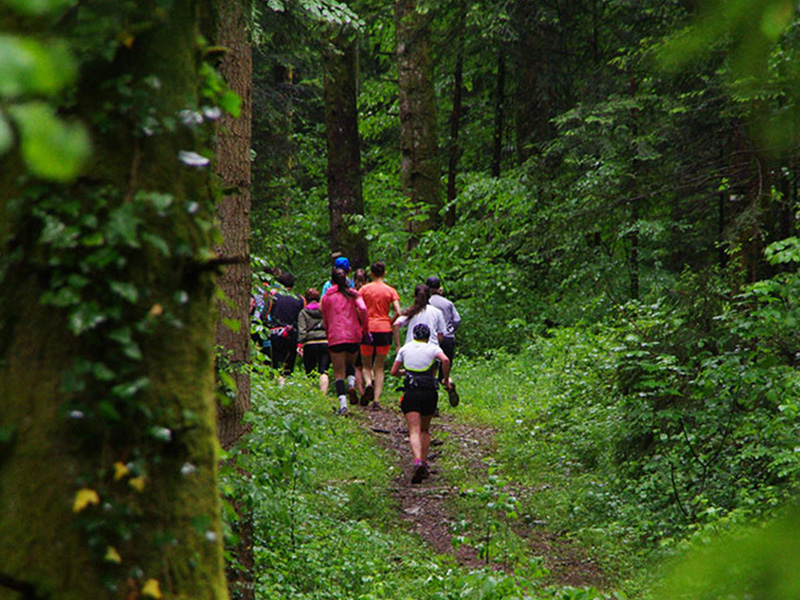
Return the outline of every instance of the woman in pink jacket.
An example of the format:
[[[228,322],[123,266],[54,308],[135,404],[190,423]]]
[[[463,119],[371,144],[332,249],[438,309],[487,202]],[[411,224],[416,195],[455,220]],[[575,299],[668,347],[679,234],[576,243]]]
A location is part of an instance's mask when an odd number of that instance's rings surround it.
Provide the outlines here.
[[[354,405],[358,399],[355,387],[355,363],[361,341],[369,337],[367,308],[360,294],[349,287],[345,272],[341,269],[334,268],[331,277],[332,285],[323,297],[321,303],[321,311],[328,342],[328,346],[334,373],[334,383],[339,402],[339,415],[347,415],[347,396]]]

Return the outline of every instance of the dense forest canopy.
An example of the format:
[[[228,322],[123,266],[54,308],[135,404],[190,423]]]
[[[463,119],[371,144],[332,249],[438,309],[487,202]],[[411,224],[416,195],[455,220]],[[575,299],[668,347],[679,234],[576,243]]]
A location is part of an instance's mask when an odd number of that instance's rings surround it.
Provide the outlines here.
[[[357,268],[381,259],[406,306],[415,285],[436,274],[464,317],[457,339],[468,414],[498,427],[496,455],[482,501],[503,497],[516,512],[540,513],[627,575],[734,526],[777,515],[798,491],[800,388],[798,192],[800,21],[791,1],[511,0],[456,2],[421,0],[146,0],[0,0],[0,540],[0,597],[225,597],[222,536],[227,535],[229,582],[249,570],[234,594],[352,594],[370,579],[354,569],[342,583],[301,548],[324,556],[330,548],[303,543],[296,515],[309,514],[319,488],[349,498],[346,511],[367,503],[351,482],[334,491],[319,482],[311,448],[331,441],[310,407],[280,413],[288,394],[248,351],[247,284],[272,283],[280,270],[294,273],[300,291],[327,281],[333,253],[345,253]],[[792,519],[758,533],[736,534],[736,544],[689,562],[661,593],[670,598],[701,582],[708,597],[759,590],[759,570],[791,544]],[[511,577],[483,573],[497,598],[527,595],[526,569]],[[429,597],[481,597],[472,579],[439,577]],[[533,489],[547,473],[541,496],[512,504],[499,480]],[[744,584],[719,565],[740,561],[753,570]],[[217,433],[227,453],[221,508]],[[337,513],[325,526],[332,537],[354,520]],[[777,569],[775,580],[795,590],[797,576]],[[251,412],[250,378],[258,401]]]

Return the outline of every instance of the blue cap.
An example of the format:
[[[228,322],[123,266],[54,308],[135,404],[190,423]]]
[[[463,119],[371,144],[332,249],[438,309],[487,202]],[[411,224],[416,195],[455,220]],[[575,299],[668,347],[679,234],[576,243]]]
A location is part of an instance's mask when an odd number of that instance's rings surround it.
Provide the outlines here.
[[[350,265],[349,260],[345,257],[339,257],[335,260],[334,267],[347,271],[351,270],[350,269]]]

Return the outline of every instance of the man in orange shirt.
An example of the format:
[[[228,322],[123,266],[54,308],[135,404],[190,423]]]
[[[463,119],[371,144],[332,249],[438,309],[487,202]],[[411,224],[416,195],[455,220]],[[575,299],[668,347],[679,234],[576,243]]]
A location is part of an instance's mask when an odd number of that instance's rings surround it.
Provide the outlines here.
[[[370,269],[372,281],[361,288],[360,293],[367,307],[371,340],[361,345],[362,364],[365,389],[360,401],[361,406],[365,406],[372,402],[372,410],[381,410],[379,401],[384,383],[384,365],[391,346],[393,333],[391,311],[397,316],[400,312],[399,295],[395,289],[384,282],[386,268],[384,262],[375,262]],[[395,344],[399,349],[399,337],[395,331]]]

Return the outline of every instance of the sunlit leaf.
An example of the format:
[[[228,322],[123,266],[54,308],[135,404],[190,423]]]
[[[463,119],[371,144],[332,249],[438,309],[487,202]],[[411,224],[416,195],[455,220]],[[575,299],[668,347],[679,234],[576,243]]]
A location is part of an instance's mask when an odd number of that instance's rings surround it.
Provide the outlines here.
[[[9,111],[19,127],[21,138],[22,155],[27,165],[33,173],[43,178],[58,181],[67,181],[77,176],[80,169],[90,153],[90,145],[89,136],[85,128],[79,124],[68,123],[58,118],[51,107],[41,102],[34,102],[10,107]]]
[[[114,464],[114,480],[118,481],[123,478],[130,474],[130,471],[126,464],[119,461]]]
[[[242,100],[240,96],[233,92],[226,92],[220,100],[220,107],[233,116],[238,118],[241,113]]]
[[[54,14],[61,10],[67,8],[76,4],[77,0],[1,0],[0,5],[4,5],[19,13],[36,16],[41,16],[49,14]]]
[[[140,493],[144,491],[146,482],[144,477],[140,476],[139,477],[131,478],[128,483],[133,488]]]
[[[106,551],[104,559],[105,561],[110,562],[117,564],[120,564],[122,561],[121,555],[119,553],[113,546],[109,546]]]
[[[73,512],[77,513],[80,512],[91,505],[99,505],[100,501],[100,497],[96,491],[88,488],[83,488],[77,492],[73,504]]]
[[[239,319],[235,319],[223,318],[222,320],[225,326],[237,334],[241,329],[241,322]]]
[[[75,79],[76,69],[73,61],[65,46],[57,45],[47,46],[34,40],[7,35],[0,35],[0,95],[13,97],[25,94],[54,94],[70,83]]]
[[[160,585],[158,580],[152,579],[148,579],[143,586],[141,592],[143,596],[147,596],[158,599],[162,599],[162,594],[160,589]]]

